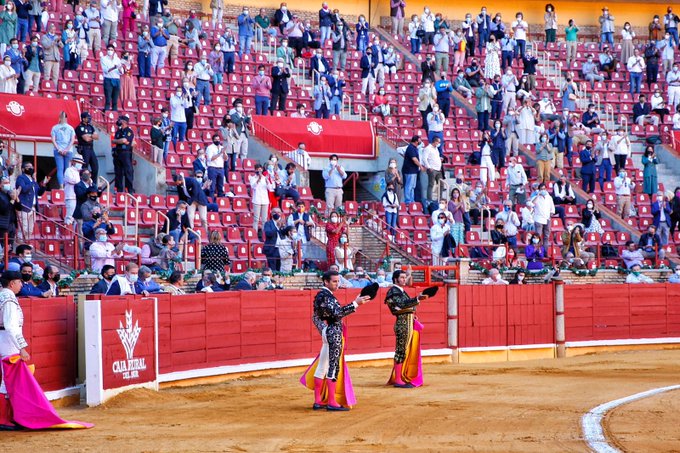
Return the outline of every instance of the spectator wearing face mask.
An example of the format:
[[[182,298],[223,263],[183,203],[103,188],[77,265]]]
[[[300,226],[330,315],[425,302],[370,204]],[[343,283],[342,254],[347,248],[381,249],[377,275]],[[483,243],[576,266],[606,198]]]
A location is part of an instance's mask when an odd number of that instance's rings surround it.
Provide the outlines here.
[[[318,118],[328,119],[329,118],[332,93],[326,77],[322,75],[319,80],[313,91],[315,116]]]
[[[75,210],[76,210],[77,200],[75,189],[76,185],[80,183],[81,179],[80,174],[84,162],[80,157],[71,158],[71,163],[64,173],[64,192],[65,208],[66,208],[64,221],[67,225],[73,223]]]
[[[656,283],[653,279],[641,273],[641,269],[640,265],[636,264],[631,267],[630,272],[626,279],[626,284],[652,283]]]
[[[347,177],[347,174],[343,166],[339,164],[337,155],[334,154],[329,157],[329,165],[324,168],[322,172],[322,176],[325,182],[325,195],[327,207],[327,212],[331,212],[342,206],[343,200],[343,189],[344,181]]]
[[[418,93],[418,111],[420,112],[422,119],[422,127],[428,134],[429,128],[427,119],[430,112],[432,112],[435,105],[437,105],[436,100],[437,98],[436,91],[432,84],[432,79],[424,79],[424,82]]]
[[[302,261],[307,255],[307,247],[311,240],[311,233],[312,229],[315,225],[314,221],[311,215],[306,212],[306,208],[303,201],[296,201],[296,209],[287,217],[287,226],[291,227],[295,230],[297,239],[301,244],[301,248],[300,248],[302,256],[300,258]]]
[[[326,248],[327,263],[335,263],[335,250],[340,242],[341,235],[347,232],[347,224],[342,220],[337,212],[331,212],[329,218],[329,222],[327,223],[325,228],[327,237]],[[338,272],[342,269],[339,267]]]
[[[388,232],[391,240],[394,240],[396,233],[396,229],[398,221],[399,203],[399,199],[395,189],[394,183],[387,183],[386,192],[381,196],[381,201],[385,210],[385,221],[389,228]]]
[[[15,187],[18,193],[18,198],[21,208],[18,213],[18,224],[19,228],[17,238],[24,243],[34,239],[33,234],[35,222],[35,214],[38,210],[39,206],[39,198],[46,190],[46,186],[49,182],[50,178],[46,176],[41,185],[34,180],[34,167],[32,161],[25,161],[22,165],[22,174],[16,178]]]
[[[391,115],[391,107],[389,103],[389,97],[385,93],[385,89],[381,87],[377,95],[375,95],[373,99],[372,112],[380,115],[383,119],[386,117]]]
[[[543,269],[543,261],[547,255],[546,250],[542,243],[541,238],[538,234],[531,234],[529,242],[525,249],[525,254],[527,261],[527,269],[531,271],[534,270],[539,270]]]
[[[361,92],[366,96],[374,95],[375,90],[375,79],[376,81],[375,66],[372,56],[373,52],[372,48],[367,48],[360,61],[361,75],[362,84],[361,87]]]
[[[34,271],[32,263],[24,263],[20,266],[20,270],[22,279],[22,287],[20,291],[17,295],[19,297],[42,297],[46,298],[51,297],[55,294],[50,290],[42,290],[36,287],[33,283],[33,279]]]
[[[535,230],[542,238],[551,238],[551,216],[555,214],[555,208],[552,197],[551,197],[546,189],[546,183],[540,183],[538,188],[539,190],[537,195],[533,198],[534,210],[533,214]]]
[[[99,227],[94,230],[94,233],[96,239],[89,248],[89,252],[91,260],[91,267],[93,271],[98,272],[102,270],[105,265],[115,266],[115,259],[123,257],[123,244],[122,242],[116,245],[108,241],[107,228]]]
[[[672,273],[668,279],[668,283],[672,283],[676,284],[680,283],[680,265],[676,265],[674,269],[673,275]]]
[[[126,265],[126,270],[124,276],[115,276],[108,290],[107,295],[127,295],[136,293],[134,288],[139,278],[139,266],[136,264],[131,262]]]
[[[115,271],[115,267],[111,265],[104,265],[101,270],[101,279],[90,289],[90,294],[107,294],[112,283],[116,275]]]
[[[445,259],[456,254],[455,253],[457,244],[455,242],[451,233],[451,226],[445,213],[438,213],[437,222],[433,224],[430,230],[430,234],[432,258],[432,263],[436,266],[445,264]]]
[[[348,29],[342,21],[336,24],[331,34],[332,43],[333,63],[333,68],[345,71],[346,66],[348,43]]]
[[[258,74],[252,79],[252,87],[255,93],[256,113],[258,115],[266,115],[270,108],[270,98],[272,87],[272,81],[270,77],[266,75],[265,68],[262,64],[258,68]]]

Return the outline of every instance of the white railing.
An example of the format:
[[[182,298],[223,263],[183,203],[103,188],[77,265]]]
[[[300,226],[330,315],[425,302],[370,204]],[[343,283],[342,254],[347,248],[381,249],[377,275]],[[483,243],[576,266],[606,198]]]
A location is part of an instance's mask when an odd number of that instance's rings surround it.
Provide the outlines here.
[[[355,104],[357,108],[357,114],[359,115],[359,119],[365,121],[369,120],[368,119],[368,111],[366,107],[364,105],[360,104]]]
[[[352,108],[352,101],[351,97],[346,94],[343,93],[342,105],[341,110],[341,118],[348,119],[350,118],[353,113]],[[345,116],[345,106],[347,103],[347,112]]]

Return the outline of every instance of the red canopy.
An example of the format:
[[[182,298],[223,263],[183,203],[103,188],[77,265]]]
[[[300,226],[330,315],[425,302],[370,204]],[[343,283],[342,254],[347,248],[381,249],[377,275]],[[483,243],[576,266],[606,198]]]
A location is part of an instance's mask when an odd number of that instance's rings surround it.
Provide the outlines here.
[[[256,116],[254,121],[296,148],[299,142],[304,142],[308,153],[313,156],[327,156],[334,154],[348,158],[375,158],[375,139],[372,124],[368,121],[353,121],[307,118],[297,118],[266,116]]]
[[[74,100],[67,100],[34,96],[28,96],[12,94],[0,94],[0,125],[17,135],[18,139],[50,138],[52,127],[57,124],[60,112],[66,111],[69,124],[75,127],[80,121],[80,104]]]

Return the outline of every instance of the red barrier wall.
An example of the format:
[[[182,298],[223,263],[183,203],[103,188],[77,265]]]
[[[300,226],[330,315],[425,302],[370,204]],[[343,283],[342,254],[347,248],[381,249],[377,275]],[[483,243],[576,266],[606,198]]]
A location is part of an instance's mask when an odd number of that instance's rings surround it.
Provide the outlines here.
[[[164,373],[229,365],[306,358],[316,355],[320,347],[320,338],[311,321],[313,300],[316,290],[258,291],[231,292],[178,296],[160,295],[158,305],[159,327],[159,372]],[[382,288],[377,298],[346,318],[348,329],[347,353],[371,353],[392,351],[394,347],[393,317],[383,302],[387,290]],[[446,325],[446,291],[440,291],[435,297],[422,303],[418,310],[418,317],[425,326],[421,344],[424,349],[445,348],[447,344]],[[359,292],[358,290],[339,290],[336,294],[343,305],[354,299]],[[416,290],[410,288],[408,292],[415,295]]]
[[[52,391],[74,386],[76,382],[78,369],[77,364],[76,305],[71,296],[46,299],[40,298],[21,298],[19,301],[24,314],[24,323],[23,332],[28,345],[28,351],[31,356],[31,362],[36,365],[35,376],[44,391]]]
[[[598,285],[564,285],[565,303],[565,315],[566,341],[579,341],[675,337],[680,336],[680,285],[669,284],[611,285],[602,284]]]
[[[541,344],[554,344],[554,289],[552,285],[505,285],[501,286],[471,285],[460,285],[458,295],[459,313],[458,346],[462,348],[467,347],[484,347]]]

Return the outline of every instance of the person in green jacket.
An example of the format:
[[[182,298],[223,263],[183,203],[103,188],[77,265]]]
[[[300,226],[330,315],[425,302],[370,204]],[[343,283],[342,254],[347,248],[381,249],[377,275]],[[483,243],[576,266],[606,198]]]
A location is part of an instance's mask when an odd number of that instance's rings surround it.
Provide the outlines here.
[[[12,38],[16,37],[17,33],[18,21],[17,15],[15,11],[15,4],[11,1],[7,1],[1,13],[0,11],[0,19],[2,22],[0,25],[0,55],[4,55],[9,45]]]
[[[657,171],[656,167],[659,162],[657,157],[653,145],[648,145],[642,157],[642,163],[644,168],[643,173],[643,192],[651,196],[657,193],[658,186]]]
[[[489,130],[489,119],[491,108],[491,100],[494,94],[486,83],[486,81],[483,77],[480,81],[480,86],[476,89],[475,94],[477,99],[475,108],[478,118],[478,129],[482,131]]]

